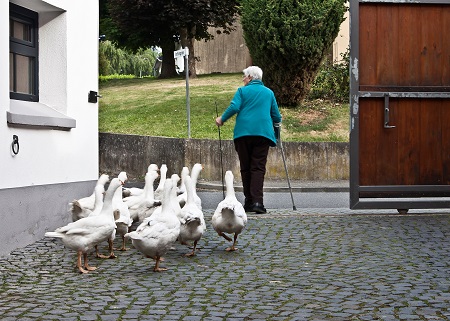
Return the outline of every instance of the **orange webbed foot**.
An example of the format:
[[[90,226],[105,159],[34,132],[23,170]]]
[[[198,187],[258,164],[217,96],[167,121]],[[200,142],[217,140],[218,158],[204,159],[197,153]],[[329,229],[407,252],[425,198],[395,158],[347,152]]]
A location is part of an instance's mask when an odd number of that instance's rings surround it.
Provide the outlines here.
[[[94,271],[98,268],[97,267],[86,265],[85,264],[85,269],[88,271]]]
[[[77,263],[76,265],[79,271],[84,274],[89,272],[87,271],[89,270],[85,270],[82,265],[82,255],[84,258],[85,266],[87,263],[87,254],[80,251],[78,251],[77,254]]]
[[[122,247],[120,248],[114,248],[114,250],[121,251],[126,251],[130,249],[131,248]]]
[[[79,268],[78,266],[78,270],[81,271],[79,272],[84,274],[88,273],[88,271],[84,269],[84,268],[80,266]]]
[[[159,265],[161,261],[162,258],[158,256],[154,258],[156,262],[153,270],[155,272],[162,272],[167,270],[167,268],[163,268],[159,267]]]
[[[154,272],[160,272],[167,271],[167,268],[154,268]]]

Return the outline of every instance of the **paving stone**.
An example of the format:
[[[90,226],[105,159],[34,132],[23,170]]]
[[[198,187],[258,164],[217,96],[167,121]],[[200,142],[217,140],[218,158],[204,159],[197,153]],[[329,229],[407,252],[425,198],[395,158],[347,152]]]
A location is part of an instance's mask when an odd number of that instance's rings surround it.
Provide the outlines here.
[[[97,320],[97,316],[95,315],[86,315],[84,314],[79,316],[80,321],[95,321]]]
[[[309,320],[450,320],[449,266],[450,248],[450,214],[394,215],[351,212],[341,209],[301,209],[296,211],[272,210],[266,215],[249,214],[248,225],[238,239],[238,252],[225,252],[230,243],[218,237],[210,223],[212,211],[205,211],[207,231],[201,241],[202,250],[194,258],[185,258],[186,248],[177,244],[166,256],[163,266],[170,270],[160,273],[152,272],[152,261],[144,257],[133,248],[125,252],[118,252],[116,260],[96,260],[89,254],[91,263],[99,268],[95,271],[82,276],[74,267],[76,255],[56,240],[45,238],[0,259],[0,311],[3,320],[72,320],[82,321],[115,320],[272,320]]]

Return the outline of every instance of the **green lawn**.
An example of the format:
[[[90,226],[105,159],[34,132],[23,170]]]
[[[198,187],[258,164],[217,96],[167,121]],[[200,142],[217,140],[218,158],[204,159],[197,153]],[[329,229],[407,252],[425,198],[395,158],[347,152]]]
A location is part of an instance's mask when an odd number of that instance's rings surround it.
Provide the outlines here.
[[[99,102],[99,131],[104,132],[156,136],[184,138],[188,137],[186,97],[186,82],[184,78],[174,79],[165,79],[143,78],[141,79],[130,79],[112,80],[100,83],[100,93],[102,97]],[[305,101],[303,105],[297,109],[279,108],[283,118],[282,139],[286,141],[348,141],[349,117],[348,104],[336,104],[326,101]],[[243,85],[241,73],[233,74],[202,75],[194,79],[189,79],[190,122],[191,138],[206,139],[218,139],[218,130],[214,122],[216,115],[216,106],[219,115],[227,108],[237,88]],[[232,139],[232,131],[234,124],[234,118],[221,127],[221,139]]]

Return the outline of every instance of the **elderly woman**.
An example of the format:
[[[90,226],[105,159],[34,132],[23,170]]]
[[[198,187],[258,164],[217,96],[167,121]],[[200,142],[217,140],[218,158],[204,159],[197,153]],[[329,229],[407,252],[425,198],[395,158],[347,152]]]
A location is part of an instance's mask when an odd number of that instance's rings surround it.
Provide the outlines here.
[[[236,120],[234,130],[234,143],[240,162],[240,169],[245,199],[244,207],[247,212],[266,213],[263,201],[263,188],[268,152],[270,146],[276,146],[276,139],[273,127],[273,123],[281,123],[281,117],[273,91],[263,85],[262,78],[263,73],[260,67],[255,66],[251,66],[243,70],[244,75],[243,78],[244,86],[238,88],[230,104],[221,116],[217,117],[215,121],[217,126],[221,126],[236,113]]]

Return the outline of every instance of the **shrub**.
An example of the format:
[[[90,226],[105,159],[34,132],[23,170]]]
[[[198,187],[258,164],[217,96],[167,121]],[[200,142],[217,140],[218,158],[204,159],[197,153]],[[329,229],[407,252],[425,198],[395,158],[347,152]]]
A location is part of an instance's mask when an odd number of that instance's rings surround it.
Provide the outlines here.
[[[318,73],[311,87],[311,89],[308,95],[308,99],[317,99],[319,98],[331,100],[337,102],[347,102],[349,99],[350,86],[349,69],[349,49],[347,48],[346,52],[341,55],[342,59],[338,62],[333,62],[327,59],[325,59],[322,63]]]
[[[345,0],[246,0],[242,0],[241,21],[244,33],[244,37],[254,63],[262,68],[264,72],[264,83],[274,91],[280,105],[296,107],[307,96],[324,56],[329,50],[338,33],[346,11]]]

